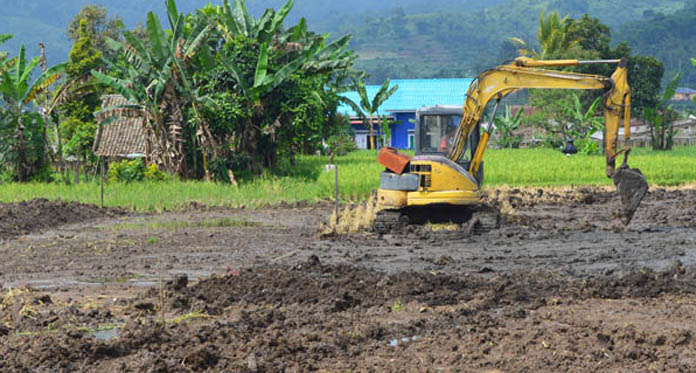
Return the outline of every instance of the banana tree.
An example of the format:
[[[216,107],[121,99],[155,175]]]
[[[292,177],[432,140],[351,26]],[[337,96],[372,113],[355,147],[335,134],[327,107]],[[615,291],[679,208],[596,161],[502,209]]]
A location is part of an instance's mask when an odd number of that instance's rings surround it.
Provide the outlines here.
[[[277,12],[270,8],[266,10],[262,17],[257,20],[249,13],[245,0],[234,0],[234,7],[231,7],[228,0],[223,0],[223,4],[214,20],[218,29],[223,35],[225,39],[229,41],[240,35],[250,39],[256,40],[261,44],[270,42],[291,10],[294,5],[294,0],[288,0]]]
[[[677,131],[673,128],[672,123],[676,116],[674,110],[667,104],[675,95],[681,76],[680,71],[669,83],[658,103],[655,107],[644,107],[644,113],[645,117],[648,122],[650,129],[653,150],[671,150],[673,143],[673,138]]]
[[[136,115],[145,117],[153,144],[149,158],[165,170],[186,178],[190,171],[187,167],[184,131],[186,123],[185,110],[195,97],[189,65],[197,56],[199,51],[205,44],[212,29],[205,18],[194,18],[194,25],[187,25],[185,16],[179,13],[174,0],[168,0],[166,4],[170,30],[165,32],[159,19],[153,12],[148,12],[146,26],[148,39],[146,44],[129,32],[124,32],[124,42],[107,38],[107,45],[113,50],[125,56],[126,64],[106,60],[110,74],[105,74],[95,70],[91,73],[101,82],[113,88],[132,103],[119,108],[126,115]]]
[[[273,164],[277,135],[285,130],[282,123],[292,123],[292,108],[271,114],[266,112],[266,108],[274,104],[273,99],[285,83],[291,79],[302,79],[308,82],[313,76],[338,74],[352,67],[355,56],[348,48],[350,37],[346,36],[329,43],[327,38],[307,31],[306,21],[302,18],[298,24],[286,30],[281,26],[294,4],[293,0],[287,1],[277,12],[269,8],[260,19],[250,16],[244,0],[236,0],[232,9],[227,1],[223,1],[223,5],[213,18],[218,31],[230,48],[225,48],[216,60],[232,78],[236,84],[235,88],[246,100],[253,109],[240,136],[243,150],[254,162],[260,150],[267,166]],[[271,138],[270,143],[261,141],[265,138]],[[241,43],[245,44],[243,48],[237,47]]]
[[[345,98],[341,100],[351,106],[356,113],[365,120],[367,120],[367,125],[369,130],[370,142],[370,148],[375,150],[376,144],[374,134],[373,118],[383,103],[388,99],[398,90],[399,86],[395,85],[390,88],[390,79],[386,80],[372,99],[369,98],[363,78],[361,77],[353,84],[360,98],[360,102],[359,105],[351,100]]]
[[[58,80],[65,69],[65,64],[56,65],[42,73],[32,83],[31,78],[34,69],[39,65],[39,56],[27,61],[25,46],[22,45],[18,55],[8,69],[0,73],[0,96],[4,102],[6,110],[3,124],[1,146],[0,153],[5,154],[5,159],[10,158],[18,181],[27,181],[41,165],[41,161],[44,157],[44,148],[40,116],[25,112],[25,108],[40,94],[46,91],[52,84]],[[40,144],[39,146],[30,146],[30,144]],[[38,125],[38,135],[36,131]]]
[[[506,147],[513,148],[519,147],[521,136],[517,135],[518,136],[513,135],[513,131],[520,127],[523,111],[522,107],[514,116],[511,112],[509,105],[506,110],[505,116],[501,117],[495,117],[494,119],[495,127],[499,134],[498,145],[504,148]]]
[[[587,110],[583,109],[579,95],[572,93],[572,105],[568,105],[563,107],[571,121],[572,125],[569,129],[568,135],[572,137],[580,137],[583,142],[580,152],[584,154],[591,154],[599,150],[599,144],[592,141],[592,136],[597,132],[603,130],[605,118],[594,115],[602,100],[602,97],[597,97]]]

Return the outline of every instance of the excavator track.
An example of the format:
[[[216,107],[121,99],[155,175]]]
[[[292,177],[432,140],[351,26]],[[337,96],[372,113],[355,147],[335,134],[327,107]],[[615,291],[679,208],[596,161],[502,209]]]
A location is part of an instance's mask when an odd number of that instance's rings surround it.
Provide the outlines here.
[[[374,228],[377,233],[382,234],[396,234],[401,232],[410,225],[423,225],[427,223],[448,223],[461,224],[463,229],[468,231],[469,234],[475,235],[479,235],[500,227],[502,221],[501,214],[494,208],[486,205],[474,206],[444,206],[431,207],[413,207],[397,210],[388,209],[379,211],[376,216],[374,223]]]
[[[480,235],[488,232],[492,230],[500,228],[502,221],[502,217],[498,210],[486,205],[483,205],[476,208],[467,224],[468,232],[472,235]]]
[[[383,210],[378,212],[375,219],[374,224],[375,231],[381,234],[388,234],[399,231],[406,227],[409,223],[408,216],[403,214],[398,210]]]

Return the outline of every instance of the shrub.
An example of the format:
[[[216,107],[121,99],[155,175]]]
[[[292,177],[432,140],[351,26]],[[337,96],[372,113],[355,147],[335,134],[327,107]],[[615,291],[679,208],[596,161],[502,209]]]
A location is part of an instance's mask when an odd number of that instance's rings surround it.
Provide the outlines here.
[[[332,153],[336,156],[343,156],[351,152],[358,150],[357,144],[355,142],[352,137],[347,134],[343,133],[329,137],[327,141],[328,144],[327,151],[330,155]]]
[[[108,175],[108,180],[112,182],[124,182],[128,183],[145,180],[150,181],[162,181],[171,179],[172,176],[158,169],[157,165],[153,164],[146,167],[144,163],[141,159],[136,159],[134,160],[124,160],[120,162],[115,162],[110,164]]]

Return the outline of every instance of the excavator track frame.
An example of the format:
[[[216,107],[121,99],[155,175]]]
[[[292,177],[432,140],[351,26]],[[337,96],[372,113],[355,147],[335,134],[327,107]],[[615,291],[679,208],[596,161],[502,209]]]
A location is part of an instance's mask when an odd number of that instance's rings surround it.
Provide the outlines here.
[[[410,206],[399,209],[385,209],[378,212],[375,218],[374,227],[376,232],[383,235],[401,232],[410,225],[421,226],[428,223],[435,224],[459,224],[471,234],[478,235],[486,233],[501,226],[502,222],[502,217],[498,210],[485,204],[456,206],[444,204],[438,205]]]

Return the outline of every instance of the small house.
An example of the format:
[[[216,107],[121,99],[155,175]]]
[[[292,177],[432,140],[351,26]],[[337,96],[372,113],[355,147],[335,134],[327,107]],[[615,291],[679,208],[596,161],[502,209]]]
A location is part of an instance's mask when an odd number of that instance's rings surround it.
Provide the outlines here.
[[[693,100],[696,95],[696,91],[695,89],[680,87],[678,89],[677,87],[675,94],[673,98],[674,101],[682,101]]]
[[[97,115],[97,120],[99,124],[95,141],[93,148],[93,153],[97,156],[116,160],[128,158],[138,158],[145,157],[148,153],[148,136],[143,117],[135,115],[135,116],[122,115],[121,109],[108,110],[128,103],[124,97],[119,95],[104,95],[102,98],[102,105],[103,111]]]
[[[413,149],[415,137],[415,118],[416,112],[420,107],[440,105],[451,106],[462,106],[465,100],[467,91],[473,79],[460,78],[462,79],[397,79],[391,80],[391,86],[398,85],[398,90],[387,100],[382,104],[372,123],[374,135],[382,138],[382,144],[400,149]],[[338,111],[351,117],[351,126],[355,134],[355,141],[360,149],[367,149],[370,145],[368,124],[348,105],[344,104],[339,107]],[[380,132],[380,117],[386,117],[389,121],[389,135]],[[381,85],[367,85],[366,91],[370,99],[374,98]],[[343,95],[357,103],[361,100],[357,92],[347,92]]]

